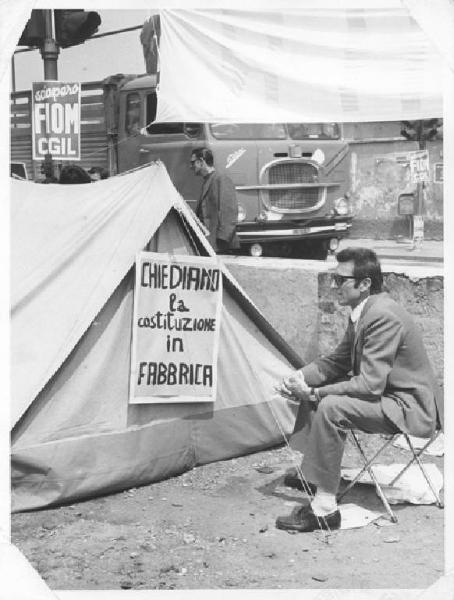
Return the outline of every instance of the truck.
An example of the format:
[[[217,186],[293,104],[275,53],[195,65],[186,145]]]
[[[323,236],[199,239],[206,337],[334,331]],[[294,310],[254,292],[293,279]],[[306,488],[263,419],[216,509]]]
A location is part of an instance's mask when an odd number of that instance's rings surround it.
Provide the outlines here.
[[[239,205],[237,231],[242,250],[252,255],[291,256],[322,260],[337,248],[340,239],[348,235],[353,219],[349,190],[349,147],[342,137],[342,125],[338,123],[170,123],[156,122],[157,100],[157,80],[155,75],[126,76],[119,74],[98,82],[83,83],[81,97],[81,159],[78,164],[87,169],[94,166],[105,168],[111,176],[159,160],[163,162],[177,190],[194,210],[200,194],[200,180],[190,172],[190,160],[193,149],[208,146],[213,152],[216,169],[229,175],[236,188]],[[42,177],[43,161],[34,161],[32,155],[31,91],[11,93],[11,163],[22,165],[29,178],[39,182]]]

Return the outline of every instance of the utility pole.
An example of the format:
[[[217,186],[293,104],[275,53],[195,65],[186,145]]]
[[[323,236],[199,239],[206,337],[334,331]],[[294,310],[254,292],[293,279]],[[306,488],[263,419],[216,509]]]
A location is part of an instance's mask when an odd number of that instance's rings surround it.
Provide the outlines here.
[[[403,128],[400,133],[407,139],[413,141],[417,141],[420,153],[427,151],[427,141],[434,139],[437,135],[441,122],[437,117],[433,119],[411,121],[402,121]],[[419,248],[424,239],[424,212],[426,200],[427,186],[425,179],[428,175],[426,172],[426,177],[419,175],[416,183],[415,198],[415,211],[412,217],[413,223],[412,229],[413,249]],[[419,166],[418,170],[422,169]]]
[[[44,81],[58,81],[58,60],[59,48],[55,40],[54,21],[53,10],[43,10],[44,24],[44,37],[42,45],[40,47],[40,52],[43,60],[44,72]],[[55,170],[52,154],[46,154],[40,170],[45,174],[46,178],[50,178],[51,182],[54,178]]]
[[[425,185],[423,181],[418,181],[416,185],[416,213],[413,217],[413,250],[420,249],[424,240],[424,189]],[[426,150],[426,141],[424,129],[424,120],[420,120],[415,124],[416,136],[420,152]]]
[[[19,39],[18,46],[28,46],[28,50],[39,48],[44,68],[44,78],[46,82],[58,81],[58,56],[61,48],[65,48],[83,43],[97,31],[101,21],[99,14],[93,11],[88,12],[83,10],[33,9],[30,17]],[[45,157],[42,166],[42,172],[46,174],[46,178],[52,178],[54,168],[52,154],[48,153]],[[14,90],[15,85],[14,62],[12,62],[12,85]]]
[[[54,27],[53,10],[43,10],[44,15],[45,35],[42,46],[40,48],[41,55],[44,63],[44,80],[58,80],[58,68],[57,70],[58,60],[59,48],[56,42],[55,37]]]

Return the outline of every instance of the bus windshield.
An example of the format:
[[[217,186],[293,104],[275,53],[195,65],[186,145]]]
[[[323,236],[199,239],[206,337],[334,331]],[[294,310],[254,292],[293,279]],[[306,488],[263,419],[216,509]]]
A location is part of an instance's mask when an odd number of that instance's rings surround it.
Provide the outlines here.
[[[294,140],[303,139],[321,139],[334,140],[340,138],[340,126],[336,123],[292,123],[284,124],[280,123],[260,124],[238,123],[211,123],[210,128],[211,134],[217,139],[235,139],[239,140],[244,139],[290,139]]]
[[[336,123],[288,123],[287,127],[290,139],[325,139],[334,140],[340,138],[340,126]]]

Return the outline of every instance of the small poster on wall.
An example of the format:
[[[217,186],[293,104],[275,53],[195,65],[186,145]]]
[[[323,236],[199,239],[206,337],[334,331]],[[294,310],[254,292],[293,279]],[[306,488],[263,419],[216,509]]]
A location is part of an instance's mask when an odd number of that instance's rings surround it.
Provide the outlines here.
[[[130,403],[214,402],[216,394],[218,349],[222,300],[222,270],[216,257],[178,256],[159,253],[141,252],[136,259],[130,386]]]
[[[424,239],[424,223],[423,216],[421,215],[413,215],[413,238],[415,241]]]
[[[413,183],[428,182],[430,179],[429,155],[427,150],[421,150],[408,153],[410,161],[410,166],[411,182]]]

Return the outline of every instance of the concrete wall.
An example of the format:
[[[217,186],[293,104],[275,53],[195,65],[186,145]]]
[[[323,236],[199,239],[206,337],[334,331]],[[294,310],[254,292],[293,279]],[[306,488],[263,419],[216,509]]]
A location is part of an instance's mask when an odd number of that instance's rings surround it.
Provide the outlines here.
[[[318,302],[318,273],[316,269],[309,270],[296,267],[282,268],[272,266],[273,261],[258,259],[257,265],[251,266],[226,261],[229,269],[251,299],[293,349],[297,351],[306,363],[317,356],[319,345],[318,321],[319,317]],[[285,261],[292,265],[294,261]]]
[[[306,261],[302,267],[300,261],[285,261],[288,267],[278,267],[276,262],[260,259],[253,266],[227,260],[227,266],[257,306],[284,338],[302,357],[306,363],[319,354],[329,352],[339,341],[345,330],[349,309],[339,309],[333,292],[330,288],[331,276],[326,271],[327,266]],[[437,378],[442,383],[444,366],[443,349],[443,278],[439,276],[420,276],[411,278],[407,275],[390,272],[385,274],[385,283],[392,297],[406,308],[414,317],[421,329],[427,350]]]
[[[397,202],[399,194],[414,190],[415,185],[410,182],[409,166],[395,161],[395,155],[418,150],[418,143],[407,141],[400,136],[401,123],[397,121],[380,123],[360,123],[344,124],[344,135],[350,146],[352,201],[355,217],[351,233],[351,237],[371,237],[377,239],[391,239],[399,235],[408,236],[409,228],[407,219],[398,215]],[[427,143],[430,167],[430,180],[427,185],[427,196],[423,212],[425,223],[425,235],[427,239],[443,239],[443,185],[435,181],[434,173],[435,164],[443,164],[443,139],[437,139]]]

